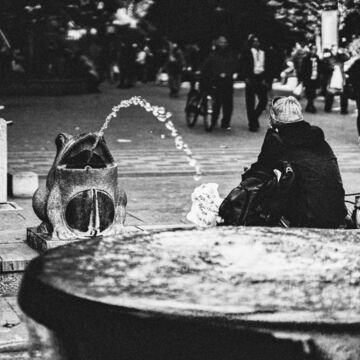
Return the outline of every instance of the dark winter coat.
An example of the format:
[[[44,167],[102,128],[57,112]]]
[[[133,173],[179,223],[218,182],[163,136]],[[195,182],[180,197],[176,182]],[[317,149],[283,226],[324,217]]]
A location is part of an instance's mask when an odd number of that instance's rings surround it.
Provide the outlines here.
[[[355,61],[347,71],[347,73],[349,76],[349,81],[352,85],[357,95],[357,98],[360,98],[360,59],[359,59]]]
[[[311,58],[315,56],[317,63],[317,68],[318,72],[317,79],[315,79],[317,86],[320,86],[320,80],[323,70],[323,65],[318,56],[314,55],[316,56],[309,54],[303,59],[301,70],[299,76],[299,80],[303,82],[306,87],[312,80],[311,81],[312,67],[312,63]]]
[[[240,70],[243,78],[252,80],[254,76],[254,60],[253,55],[251,49],[247,49],[242,55],[240,61]],[[270,84],[274,76],[275,71],[273,65],[274,62],[270,55],[269,51],[265,51],[264,77],[265,81]]]
[[[202,76],[202,80],[207,84],[216,84],[219,79],[222,79],[232,84],[233,82],[233,75],[237,72],[238,68],[238,61],[236,56],[229,50],[221,50],[217,49],[209,54],[205,60],[202,66],[201,70]]]
[[[295,180],[287,206],[287,211],[285,215],[290,222],[290,226],[328,228],[336,228],[343,224],[347,213],[344,200],[344,191],[337,160],[330,146],[325,140],[323,131],[319,127],[313,126],[303,121],[279,127],[278,132],[270,128],[266,134],[258,160],[245,175],[249,176],[256,171],[272,172],[278,161],[290,161],[295,174]]]

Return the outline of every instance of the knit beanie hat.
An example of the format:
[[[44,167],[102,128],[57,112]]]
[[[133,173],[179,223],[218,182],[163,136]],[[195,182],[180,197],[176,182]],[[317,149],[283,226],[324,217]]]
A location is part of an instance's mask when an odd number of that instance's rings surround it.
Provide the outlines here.
[[[280,97],[275,97],[272,102],[270,109],[270,117],[272,122],[277,123],[284,124],[288,124],[302,121],[304,120],[301,106],[299,102],[295,97],[291,96],[287,97],[284,96]]]

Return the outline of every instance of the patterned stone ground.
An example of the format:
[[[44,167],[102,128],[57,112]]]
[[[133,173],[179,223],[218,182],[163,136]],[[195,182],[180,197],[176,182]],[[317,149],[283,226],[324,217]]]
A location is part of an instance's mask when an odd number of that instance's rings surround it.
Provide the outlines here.
[[[118,151],[113,151],[112,153],[119,167],[119,177],[134,176],[159,176],[189,174],[193,172],[187,161],[184,153],[175,149],[166,151],[159,149],[133,149],[135,150]],[[259,150],[258,148],[240,149],[230,148],[222,147],[224,148],[211,149],[197,148],[193,149],[194,158],[198,161],[204,174],[226,174],[241,173],[244,167],[249,165],[256,160]],[[36,173],[41,177],[45,177],[51,166],[55,155],[54,151],[31,151],[27,152],[10,152],[9,157],[8,164],[10,172],[31,171]],[[355,145],[346,145],[333,148],[338,159],[339,165],[342,172],[360,171],[360,149]]]

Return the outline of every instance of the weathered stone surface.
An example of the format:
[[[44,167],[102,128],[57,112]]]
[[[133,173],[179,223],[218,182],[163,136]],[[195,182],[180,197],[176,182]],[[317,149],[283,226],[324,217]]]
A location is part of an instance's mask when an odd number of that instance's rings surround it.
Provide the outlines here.
[[[19,308],[15,297],[0,297],[0,359],[16,359],[17,352],[24,351],[28,348],[28,336],[26,328],[22,320],[22,314]]]
[[[39,253],[42,253],[50,249],[68,244],[69,244],[69,240],[54,240],[50,235],[39,232],[38,232],[37,228],[28,228],[27,230],[26,241],[28,245]]]
[[[77,341],[82,344],[78,359],[119,358],[132,354],[132,359],[160,358],[165,359],[238,359],[246,353],[249,359],[301,359],[354,360],[360,358],[359,244],[360,231],[338,230],[226,227],[205,230],[168,231],[119,237],[107,237],[77,242],[50,251],[31,263],[25,275],[19,299],[22,309],[30,316],[53,329],[60,340],[72,339],[75,343],[63,343],[68,351],[77,351]],[[37,294],[32,288],[41,289]]]
[[[22,242],[26,239],[26,230],[24,229],[20,229],[16,230],[0,230],[0,244],[5,244],[10,243],[10,244]]]
[[[38,253],[32,249],[24,242],[17,242],[13,243],[1,244],[0,265],[0,273],[22,271],[24,271],[30,261],[34,258],[38,256]]]

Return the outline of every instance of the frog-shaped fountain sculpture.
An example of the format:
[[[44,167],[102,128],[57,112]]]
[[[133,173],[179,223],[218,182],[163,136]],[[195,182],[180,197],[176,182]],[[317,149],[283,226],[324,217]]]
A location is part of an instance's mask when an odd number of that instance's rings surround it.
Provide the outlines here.
[[[126,213],[125,209],[127,201],[126,193],[118,188],[118,169],[103,137],[98,139],[96,134],[88,133],[74,136],[60,132],[55,141],[57,149],[56,157],[46,179],[46,183],[39,187],[33,197],[33,210],[43,222],[36,228],[37,233],[49,235],[54,240],[67,240],[123,233]]]

